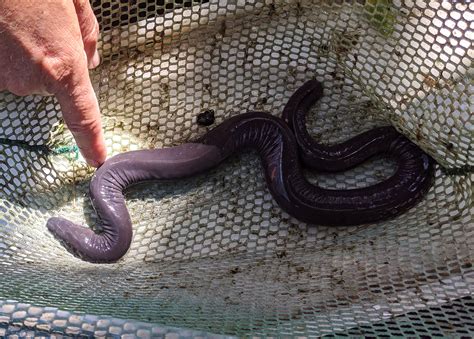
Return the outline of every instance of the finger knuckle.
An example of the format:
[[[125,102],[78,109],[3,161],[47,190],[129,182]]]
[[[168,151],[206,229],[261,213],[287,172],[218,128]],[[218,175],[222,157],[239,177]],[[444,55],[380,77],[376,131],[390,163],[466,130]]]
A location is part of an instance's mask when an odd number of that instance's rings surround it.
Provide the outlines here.
[[[87,118],[83,119],[77,119],[73,121],[68,123],[68,127],[69,129],[73,134],[77,134],[87,132],[91,132],[95,133],[100,131],[101,128],[100,123],[97,119]]]
[[[45,57],[40,60],[40,69],[42,70],[45,81],[46,88],[51,92],[55,92],[59,86],[64,86],[64,84],[68,82],[77,64],[77,59],[71,56],[65,55],[67,56],[55,57]]]
[[[86,23],[84,24],[85,28],[82,33],[83,33],[83,40],[90,42],[95,42],[98,40],[99,32],[99,28],[97,20],[94,17]]]
[[[101,123],[99,118],[98,120],[95,116],[91,115],[97,108],[94,101],[91,97],[91,93],[87,86],[75,86],[73,90],[70,93],[70,97],[72,101],[72,105],[76,113],[71,115],[68,124],[69,129],[74,133],[89,132],[97,133],[101,128]]]
[[[100,28],[97,20],[94,17],[94,27],[91,35],[93,36],[95,40],[97,40],[99,36],[100,32]]]

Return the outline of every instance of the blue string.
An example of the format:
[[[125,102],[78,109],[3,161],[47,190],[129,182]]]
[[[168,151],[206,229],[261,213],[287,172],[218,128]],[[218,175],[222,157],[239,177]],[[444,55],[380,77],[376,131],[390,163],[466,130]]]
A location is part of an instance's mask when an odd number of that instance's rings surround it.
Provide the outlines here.
[[[79,148],[75,145],[73,146],[62,146],[52,150],[53,153],[56,154],[63,154],[70,160],[78,160],[79,158]]]

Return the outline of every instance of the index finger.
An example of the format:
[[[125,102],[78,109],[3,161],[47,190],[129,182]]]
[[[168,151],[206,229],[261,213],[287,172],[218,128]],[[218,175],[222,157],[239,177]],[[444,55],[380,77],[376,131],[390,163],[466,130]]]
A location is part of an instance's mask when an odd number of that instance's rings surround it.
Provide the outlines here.
[[[91,83],[86,62],[80,67],[76,67],[66,78],[62,79],[62,85],[55,94],[61,106],[64,120],[74,137],[82,155],[91,166],[98,167],[105,161],[106,155],[106,151],[99,109],[98,102]]]

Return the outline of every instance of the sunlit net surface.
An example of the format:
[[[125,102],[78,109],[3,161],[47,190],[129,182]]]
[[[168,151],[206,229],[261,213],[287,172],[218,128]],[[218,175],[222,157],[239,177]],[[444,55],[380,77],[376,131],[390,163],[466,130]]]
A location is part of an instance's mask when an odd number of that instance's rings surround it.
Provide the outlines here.
[[[209,109],[216,111],[216,123],[249,110],[263,110],[279,116],[289,96],[308,79],[323,81],[325,97],[314,106],[307,125],[313,137],[324,143],[336,143],[376,126],[392,124],[438,161],[435,183],[423,202],[396,219],[377,224],[339,228],[303,224],[280,210],[267,190],[256,153],[239,154],[211,172],[191,179],[135,187],[127,191],[127,203],[134,226],[134,238],[130,251],[117,265],[91,265],[73,257],[48,232],[45,225],[49,216],[63,216],[94,228],[97,218],[88,199],[87,186],[92,173],[73,149],[75,144],[61,122],[59,106],[53,98],[37,97],[20,98],[0,92],[0,216],[1,294],[0,334],[57,333],[80,335],[169,336],[244,335],[302,336],[317,335],[402,335],[421,336],[472,335],[474,331],[474,273],[472,268],[474,241],[473,206],[474,122],[472,50],[474,5],[468,1],[224,1],[103,1],[92,1],[102,30],[100,43],[101,65],[91,74],[102,111],[110,156],[127,150],[178,145],[205,133],[207,129],[196,124],[197,114]],[[394,164],[388,159],[375,159],[350,171],[333,175],[308,174],[312,181],[329,188],[355,188],[373,184],[392,174]]]

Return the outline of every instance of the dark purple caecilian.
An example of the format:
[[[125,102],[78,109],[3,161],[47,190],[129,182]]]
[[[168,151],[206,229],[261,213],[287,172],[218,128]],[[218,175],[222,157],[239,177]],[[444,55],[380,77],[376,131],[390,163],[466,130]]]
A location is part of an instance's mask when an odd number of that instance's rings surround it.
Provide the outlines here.
[[[322,96],[322,84],[312,79],[299,88],[285,107],[282,119],[263,112],[250,112],[229,118],[194,142],[164,149],[133,151],[117,155],[107,160],[96,172],[91,181],[90,188],[91,201],[102,222],[99,233],[62,218],[49,218],[47,228],[73,253],[84,260],[95,263],[114,263],[128,251],[132,238],[132,226],[122,193],[125,188],[135,183],[147,181],[177,179],[193,176],[215,167],[235,152],[245,148],[255,148],[261,157],[268,187],[274,198],[281,208],[294,217],[309,224],[340,226],[372,223],[390,219],[404,212],[416,204],[430,188],[434,174],[434,161],[414,144],[390,127],[377,128],[359,135],[341,144],[326,146],[316,143],[309,135],[305,126],[305,116],[312,104]],[[302,174],[301,163],[318,171],[341,171],[355,166],[376,154],[380,154],[393,158],[397,164],[396,172],[384,181],[365,188],[342,190],[324,189],[310,184]]]

